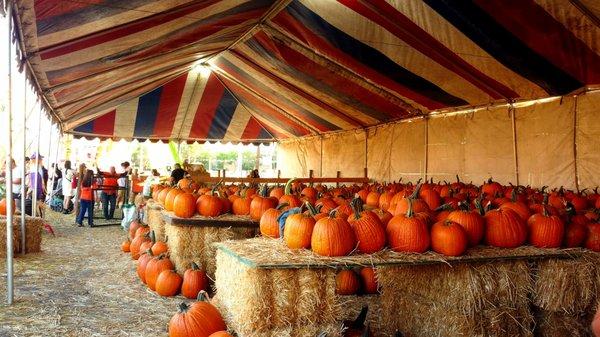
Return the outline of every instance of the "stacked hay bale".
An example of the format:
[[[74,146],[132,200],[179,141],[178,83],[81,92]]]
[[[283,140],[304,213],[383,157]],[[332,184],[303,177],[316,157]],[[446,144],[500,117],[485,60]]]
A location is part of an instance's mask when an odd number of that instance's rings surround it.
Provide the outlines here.
[[[537,327],[540,336],[548,337],[569,336],[591,336],[590,327],[593,315],[597,307],[598,299],[597,293],[600,288],[600,271],[597,266],[600,261],[598,254],[590,252],[577,259],[552,260],[540,261],[536,268],[533,299],[537,319],[539,323]]]
[[[26,216],[26,244],[26,253],[41,252],[42,231],[44,220],[37,217]],[[20,225],[21,217],[17,215],[13,217],[13,249],[14,253],[20,253],[21,249],[21,232]],[[6,216],[0,216],[0,257],[6,256]]]
[[[342,313],[342,309],[335,293],[335,270],[330,268],[274,269],[255,268],[251,263],[219,249],[217,255],[216,287],[219,307],[227,323],[240,337],[247,336],[265,337],[296,336],[314,337],[321,332],[327,332],[327,336],[341,336],[342,327],[339,318]]]
[[[236,240],[254,237],[257,232],[257,228],[239,227],[216,227],[194,226],[186,226],[165,224],[165,234],[169,248],[170,259],[174,264],[178,273],[183,274],[186,269],[190,268],[192,262],[202,265],[205,269],[209,277],[214,279],[215,269],[216,271],[215,256],[216,248],[213,243],[229,240]]]
[[[144,220],[150,227],[154,231],[157,240],[162,241],[166,241],[165,222],[162,215],[163,207],[161,204],[151,199],[146,202]]]
[[[382,306],[381,325],[384,329],[380,332],[382,336],[392,336],[395,330],[400,330],[406,337],[419,336],[532,336],[533,318],[529,310],[528,296],[532,282],[529,276],[529,269],[525,261],[504,261],[491,263],[461,263],[450,265],[443,264],[418,266],[394,266],[377,268],[377,275],[382,291],[381,298]]]

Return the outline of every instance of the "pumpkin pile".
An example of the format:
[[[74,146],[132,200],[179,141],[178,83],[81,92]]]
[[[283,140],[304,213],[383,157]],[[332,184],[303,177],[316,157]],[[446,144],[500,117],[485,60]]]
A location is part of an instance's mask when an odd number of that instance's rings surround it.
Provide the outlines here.
[[[373,254],[387,247],[396,252],[423,253],[430,250],[449,256],[461,256],[470,248],[481,244],[502,248],[513,248],[528,244],[540,248],[583,247],[600,252],[600,197],[596,189],[592,193],[571,191],[561,188],[550,191],[521,186],[503,185],[490,179],[479,186],[463,183],[458,179],[453,183],[404,183],[358,185],[329,188],[323,185],[307,186],[290,180],[284,188],[275,186],[267,193],[266,188],[248,204],[256,206],[247,208],[254,219],[260,214],[260,231],[264,237],[281,238],[290,249],[311,249],[314,253],[324,256],[343,256],[355,253]]]
[[[375,270],[370,267],[362,267],[357,270],[353,269],[345,269],[338,272],[336,276],[336,286],[335,290],[336,294],[341,295],[373,294],[379,293],[379,286],[375,276]]]

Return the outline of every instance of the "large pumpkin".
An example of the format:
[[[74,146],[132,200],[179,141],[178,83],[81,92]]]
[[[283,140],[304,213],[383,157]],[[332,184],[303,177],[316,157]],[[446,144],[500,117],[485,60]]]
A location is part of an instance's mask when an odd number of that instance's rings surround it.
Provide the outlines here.
[[[424,252],[429,248],[430,242],[430,237],[427,224],[423,218],[414,216],[411,199],[409,199],[407,214],[399,214],[394,216],[390,221],[386,229],[389,245],[392,250],[399,252],[415,252],[420,253]]]
[[[309,248],[311,245],[311,239],[315,224],[315,220],[312,216],[302,213],[298,214],[293,214],[288,216],[285,222],[283,237],[284,237],[284,241],[288,247],[292,249]]]
[[[316,254],[324,256],[344,256],[349,254],[356,246],[356,238],[351,226],[348,223],[345,218],[336,215],[334,210],[330,215],[317,221],[312,232],[311,243],[311,248]]]
[[[261,234],[266,237],[276,238],[280,238],[279,229],[278,218],[281,214],[281,208],[287,206],[287,204],[282,204],[284,205],[279,205],[275,208],[267,209],[263,214],[260,219],[259,226]]]
[[[131,240],[135,238],[135,234],[138,228],[142,226],[142,224],[141,222],[137,220],[133,220],[130,224],[129,229],[129,237]]]
[[[143,243],[147,242],[151,242],[151,240],[145,235],[135,237],[131,242],[130,247],[130,252],[132,259],[137,260],[139,257],[141,251],[141,247]]]
[[[138,276],[142,282],[142,283],[146,284],[145,273],[148,262],[154,258],[154,256],[151,250],[148,250],[143,253],[142,253],[138,259],[138,263],[136,269]]]
[[[360,282],[359,277],[353,270],[348,269],[342,270],[337,273],[336,278],[336,286],[335,290],[336,294],[341,295],[353,295],[357,293],[360,287]]]
[[[158,194],[158,200],[161,204],[165,205],[163,204],[165,203],[168,193],[173,189],[168,187],[166,188],[161,189],[159,193]]]
[[[146,266],[145,277],[146,283],[151,290],[156,290],[156,281],[161,272],[165,270],[169,270],[174,269],[172,262],[164,255],[160,255],[150,260]]]
[[[351,203],[353,214],[348,217],[348,221],[353,229],[358,244],[357,248],[361,253],[370,254],[382,250],[386,243],[386,235],[384,227],[376,214],[370,211],[363,210],[362,205],[362,200],[359,198],[354,198]]]
[[[155,286],[157,294],[167,297],[174,296],[179,293],[181,286],[182,282],[182,278],[176,271],[172,270],[163,270],[159,275],[156,281],[156,285]]]
[[[472,211],[468,209],[468,202],[460,205],[465,205],[466,209],[464,208],[460,210],[453,211],[448,215],[446,219],[453,222],[457,223],[462,226],[466,233],[468,237],[468,242],[470,247],[477,246],[480,242],[483,237],[484,233],[484,229],[485,223],[484,218],[480,215],[478,211]]]
[[[262,190],[261,195],[255,196],[252,200],[250,204],[250,216],[254,221],[259,221],[264,213],[268,210],[276,207],[278,203],[278,200],[267,196],[267,189],[266,184]]]
[[[200,291],[207,289],[208,285],[208,280],[205,271],[199,268],[199,267],[196,263],[192,262],[191,267],[184,272],[183,281],[181,288],[181,294],[187,298],[197,298]]]
[[[534,246],[540,248],[556,248],[560,247],[563,240],[565,228],[564,224],[558,216],[550,215],[545,211],[541,214],[538,213],[533,215],[528,219],[529,233],[529,242]]]
[[[510,209],[495,209],[487,212],[484,217],[486,222],[485,237],[485,241],[488,245],[503,248],[514,248],[524,244],[527,238],[527,225],[516,212]]]
[[[469,243],[469,239],[467,234],[463,227],[459,224],[451,221],[447,219],[448,220],[441,221],[434,224],[431,229],[431,245],[433,250],[438,253],[448,256],[461,256],[466,250]]]
[[[230,334],[226,331],[219,331],[210,335],[209,337],[232,337],[234,336]]]
[[[570,223],[566,226],[565,231],[564,246],[568,248],[577,247],[581,247],[584,243],[587,236],[588,230],[589,219],[584,215],[575,215],[570,218]]]
[[[525,221],[527,221],[531,215],[530,209],[529,209],[528,205],[521,201],[517,200],[517,190],[518,189],[514,188],[512,194],[511,200],[500,205],[499,208],[502,209],[510,209],[514,211]]]
[[[169,337],[207,337],[216,332],[226,330],[226,326],[218,310],[211,304],[207,302],[207,297],[205,292],[201,292],[199,296],[199,301],[189,304],[182,302],[179,307],[179,312],[174,315],[169,322]]]
[[[166,196],[164,206],[166,211],[173,211],[174,207],[174,201],[176,197],[180,194],[184,193],[182,190],[178,189],[171,189]]]
[[[210,217],[214,217],[218,216],[223,213],[224,201],[219,196],[212,194],[206,195],[199,197],[196,206],[197,206],[197,210],[200,215]]]
[[[249,215],[250,211],[250,207],[252,200],[252,198],[248,196],[244,196],[236,199],[235,200],[232,205],[232,213],[236,215]]]
[[[285,204],[289,205],[283,209],[287,209],[301,206],[302,202],[296,195],[292,194],[291,190],[292,184],[294,181],[294,179],[291,179],[286,183],[284,191],[284,195],[279,198],[279,204]]]
[[[175,216],[182,218],[189,218],[193,217],[196,211],[196,197],[191,193],[179,193],[175,198],[173,204],[173,209]]]

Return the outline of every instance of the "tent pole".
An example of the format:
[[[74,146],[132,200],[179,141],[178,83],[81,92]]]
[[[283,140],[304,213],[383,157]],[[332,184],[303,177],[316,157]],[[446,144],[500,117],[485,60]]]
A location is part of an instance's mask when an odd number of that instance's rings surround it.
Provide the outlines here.
[[[38,189],[42,179],[44,178],[39,173],[40,169],[39,160],[40,153],[39,152],[40,144],[41,136],[40,138],[41,126],[42,110],[40,106],[38,117],[38,121],[37,142],[36,149],[35,154],[36,152],[35,167],[34,176],[35,178],[32,196],[32,216],[35,217],[37,216],[37,209]],[[38,174],[40,175],[40,179],[38,179]]]
[[[6,265],[7,271],[7,304],[11,305],[14,299],[13,268],[13,214],[12,181],[12,111],[12,44],[11,40],[12,24],[12,7],[9,1],[8,6],[8,57],[8,113],[6,114],[7,132],[6,178],[6,209],[7,213],[6,222],[6,257],[7,261]]]
[[[515,176],[515,180],[516,186],[520,186],[519,177],[518,152],[517,151],[517,141],[516,118],[516,110],[514,106],[512,100],[509,104],[509,110],[511,117],[512,128],[513,144],[513,149]]]
[[[573,147],[574,165],[575,183],[576,191],[580,193],[579,178],[577,160],[578,157],[577,152],[577,119],[578,99],[578,95],[574,95],[573,117]]]
[[[48,143],[47,162],[48,167],[51,168],[51,160],[50,162],[51,156],[52,134],[52,121],[50,120],[49,126]],[[53,185],[52,185],[51,184],[49,188],[47,184],[46,188],[47,192],[45,200],[48,200],[51,194]],[[53,183],[54,178],[51,183],[54,184]]]
[[[27,81],[24,81],[24,105],[22,117],[23,128],[22,137],[23,142],[22,147],[22,161],[20,169],[21,171],[21,190],[20,207],[22,215],[20,219],[20,225],[21,233],[25,233],[26,228],[25,209],[26,208],[25,197],[27,193],[25,181],[26,173],[27,171],[25,158],[26,156],[26,140],[27,126],[26,122],[27,118]],[[26,243],[26,235],[21,235],[21,253],[23,256],[26,252],[25,241]]]

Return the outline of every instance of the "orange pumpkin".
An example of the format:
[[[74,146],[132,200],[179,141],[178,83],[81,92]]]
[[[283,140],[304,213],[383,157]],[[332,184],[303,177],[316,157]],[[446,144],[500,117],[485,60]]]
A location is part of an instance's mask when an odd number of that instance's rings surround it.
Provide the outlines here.
[[[357,249],[362,253],[369,254],[374,253],[383,249],[386,243],[386,235],[384,227],[379,219],[379,217],[372,212],[363,210],[361,198],[355,198],[351,203],[353,214],[348,217],[348,221],[353,231],[358,243]]]
[[[349,254],[356,246],[356,238],[353,229],[343,216],[337,216],[335,211],[332,211],[329,216],[321,219],[315,223],[311,239],[311,248],[316,254],[324,256],[344,256]]]
[[[156,286],[155,284],[157,294],[167,297],[174,296],[179,293],[181,287],[182,281],[182,277],[173,270],[163,270],[159,275],[156,281]]]
[[[193,217],[196,211],[196,197],[191,193],[180,193],[174,198],[173,205],[173,209],[175,216],[182,218],[189,218]]]
[[[496,209],[487,212],[484,217],[486,223],[485,234],[485,240],[488,245],[503,248],[513,248],[524,244],[527,238],[527,227],[525,223],[517,213],[510,209]]]
[[[142,282],[142,283],[146,284],[145,273],[148,262],[154,258],[154,255],[153,255],[151,250],[148,250],[143,253],[142,253],[138,259],[138,263],[136,269],[138,276]]]
[[[166,187],[168,188],[161,189],[159,193],[158,194],[158,201],[162,204],[164,205],[168,194],[172,189],[173,188]]]
[[[204,291],[199,294],[198,301],[191,304],[181,303],[179,307],[179,312],[174,315],[169,322],[169,337],[210,337],[213,333],[226,330],[226,326],[220,313],[212,304],[208,303],[208,297]]]
[[[287,246],[291,249],[309,248],[311,244],[311,239],[313,231],[315,225],[315,221],[313,217],[303,213],[298,214],[292,214],[287,217],[284,228],[284,240]]]
[[[556,248],[560,247],[563,240],[565,228],[564,224],[558,216],[550,215],[545,211],[541,214],[535,214],[530,217],[527,222],[529,227],[529,242],[534,246],[540,248]]]
[[[4,198],[0,200],[0,215],[2,215],[6,216],[7,214],[7,202],[6,198]],[[11,214],[14,214],[16,209],[16,203],[14,199],[13,198]]]
[[[145,277],[146,283],[151,290],[156,290],[156,281],[161,272],[165,270],[169,270],[174,269],[172,262],[163,254],[153,258],[147,263],[145,273]]]
[[[377,281],[374,268],[370,267],[362,267],[359,273],[362,283],[362,292],[366,294],[377,294],[379,291],[379,285]]]
[[[267,187],[265,185],[262,191],[262,196],[257,196],[253,198],[250,204],[250,216],[253,220],[258,221],[260,220],[262,216],[267,210],[275,208],[278,204],[278,200],[270,197],[266,196]]]
[[[130,225],[129,230],[129,238],[131,239],[135,238],[135,236],[137,229],[141,227],[143,225],[137,220],[133,220]]]
[[[468,246],[469,240],[467,233],[461,225],[447,219],[447,220],[435,223],[432,227],[431,232],[431,245],[433,250],[438,253],[448,256],[459,256],[465,253]]]
[[[208,280],[205,271],[199,268],[199,267],[196,263],[192,262],[191,267],[184,272],[183,281],[181,288],[181,294],[187,298],[193,299],[197,297],[200,291],[207,289],[208,285]]]
[[[446,219],[453,222],[457,223],[462,226],[466,233],[468,237],[468,242],[470,247],[476,246],[480,243],[482,238],[483,238],[485,221],[478,211],[473,211],[469,210],[468,203],[461,203],[461,207],[464,207],[460,210],[452,211],[447,217]]]
[[[131,242],[130,247],[130,253],[133,260],[137,260],[139,257],[141,251],[141,247],[143,243],[147,242],[151,242],[149,238],[145,235],[135,237]]]
[[[288,205],[284,204],[283,205],[279,205],[275,208],[267,209],[263,214],[260,219],[259,226],[261,234],[266,237],[276,238],[280,237],[279,229],[279,225],[277,220],[281,213],[281,208],[282,208]]]
[[[291,189],[294,179],[291,179],[286,183],[284,191],[284,195],[279,198],[279,204],[286,204],[288,205],[284,210],[291,208],[298,207],[302,205],[302,201],[296,196],[292,194]]]
[[[600,252],[600,223],[592,223],[588,225],[588,235],[585,242],[585,248],[589,249],[596,252]]]
[[[219,331],[210,335],[209,337],[232,337],[234,336],[230,334],[226,331]]]
[[[246,196],[244,197],[236,198],[232,205],[232,213],[236,215],[249,215],[250,211],[250,207],[252,200],[252,198]]]
[[[357,293],[360,287],[360,281],[358,275],[352,270],[342,270],[337,273],[336,278],[336,284],[335,293],[339,295],[353,295]]]
[[[173,211],[174,209],[174,203],[175,197],[185,192],[179,189],[172,189],[172,190],[168,192],[167,197],[166,195],[164,206],[166,211]]]
[[[126,240],[122,242],[121,247],[122,252],[130,252],[130,245],[131,243],[129,239],[126,239]]]
[[[408,209],[406,214],[399,214],[394,216],[390,221],[386,229],[390,248],[395,251],[400,252],[415,252],[420,253],[424,252],[429,248],[430,242],[430,237],[428,227],[426,222],[423,218],[415,216],[412,207],[412,199],[408,199]]]

